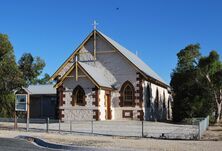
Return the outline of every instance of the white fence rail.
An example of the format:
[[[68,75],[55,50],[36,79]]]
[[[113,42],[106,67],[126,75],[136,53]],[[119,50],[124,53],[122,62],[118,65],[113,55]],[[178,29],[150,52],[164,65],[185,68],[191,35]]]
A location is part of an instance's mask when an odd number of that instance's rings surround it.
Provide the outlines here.
[[[205,118],[200,119],[199,124],[199,134],[198,132],[199,136],[198,134],[198,139],[202,139],[201,138],[206,130],[208,129],[209,125],[209,116],[208,116]]]
[[[93,121],[95,120],[81,121],[74,120],[72,121],[65,121],[61,122],[60,120],[48,119],[30,119],[29,124],[26,124],[26,119],[17,119],[17,127],[14,126],[14,119],[0,118],[0,129],[17,129],[22,130],[47,132],[66,133],[80,133],[97,134],[101,135],[120,136],[146,137],[156,138],[169,139],[197,139],[199,135],[200,130],[198,125],[184,125],[168,123],[157,122],[143,121]],[[205,131],[201,127],[201,132]]]

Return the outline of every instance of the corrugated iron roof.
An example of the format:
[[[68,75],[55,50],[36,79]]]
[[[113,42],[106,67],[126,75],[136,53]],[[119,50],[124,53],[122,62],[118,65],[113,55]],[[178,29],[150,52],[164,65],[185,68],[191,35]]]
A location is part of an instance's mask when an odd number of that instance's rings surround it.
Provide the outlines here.
[[[110,83],[108,81],[104,76],[104,74],[100,69],[93,66],[86,64],[88,63],[78,62],[83,69],[90,75],[88,76],[91,76],[99,86],[110,88],[112,88]]]
[[[26,88],[30,93],[31,95],[36,94],[56,94],[56,89],[55,89],[53,84],[48,84],[46,85],[29,85],[28,88]]]
[[[167,85],[169,85],[155,72],[146,64],[138,57],[133,53],[121,45],[117,42],[112,39],[101,32],[97,30],[98,33],[100,34],[109,42],[118,50],[129,60],[138,68],[147,75]]]
[[[121,45],[117,42],[112,39],[104,34],[100,31],[96,30],[97,33],[99,34],[111,44],[124,56],[133,64],[142,72],[146,75],[162,83],[167,86],[170,86],[155,72],[146,64],[143,61],[130,51]],[[51,78],[52,79],[53,79],[57,76],[59,72],[63,67],[73,56],[89,38],[91,35],[92,37],[93,30],[87,37],[84,41],[72,54],[63,64],[63,65],[59,67],[59,69],[55,72]]]

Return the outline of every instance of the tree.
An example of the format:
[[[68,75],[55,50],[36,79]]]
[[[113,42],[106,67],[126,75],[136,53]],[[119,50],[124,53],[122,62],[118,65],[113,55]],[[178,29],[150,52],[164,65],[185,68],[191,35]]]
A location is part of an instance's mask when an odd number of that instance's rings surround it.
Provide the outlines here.
[[[1,103],[0,110],[0,116],[3,117],[9,117],[13,115],[12,112],[14,111],[15,97],[14,92],[18,89],[19,89],[23,86],[27,86],[30,84],[44,84],[48,83],[49,75],[45,74],[43,78],[38,80],[38,76],[42,73],[45,63],[40,57],[34,57],[29,53],[25,53],[21,58],[18,63],[19,64],[16,64],[13,47],[8,39],[8,35],[0,34],[0,105]]]
[[[8,41],[8,36],[3,34],[0,34],[0,105],[1,103],[0,110],[0,116],[5,117],[12,115],[14,115],[12,113],[14,110],[14,96],[13,92],[20,87],[21,87],[24,85],[24,81],[22,78],[22,74],[18,68],[15,59],[13,48],[9,40]]]
[[[25,53],[25,55],[24,53],[18,62],[18,65],[20,70],[23,74],[23,77],[26,82],[26,84],[27,86],[31,84],[36,84],[38,80],[38,76],[41,75],[42,72],[44,67],[45,67],[45,63],[44,60],[43,60],[39,57],[35,57],[35,58],[29,53]]]
[[[197,63],[198,65],[198,61],[201,55],[200,52],[200,45],[198,44],[191,44],[187,46],[184,49],[180,50],[178,54],[177,53],[178,61],[177,65],[176,70],[173,71],[175,72],[185,72],[187,71],[196,69]]]
[[[198,44],[191,44],[186,47],[180,51],[177,55],[178,59],[177,67],[174,69],[172,74],[171,75],[171,82],[170,84],[173,89],[174,94],[173,96],[174,100],[173,107],[173,120],[177,122],[181,121],[185,118],[189,118],[201,116],[205,116],[211,113],[212,111],[213,106],[211,101],[211,97],[212,96],[208,95],[209,89],[209,88],[204,85],[204,83],[203,79],[200,75],[199,72],[199,68],[198,64],[201,57],[200,52],[200,45]]]
[[[198,65],[200,70],[200,75],[207,81],[206,86],[209,87],[209,95],[210,93],[214,101],[216,107],[216,111],[215,118],[216,122],[219,122],[221,117],[222,99],[222,63],[219,58],[219,54],[215,51],[211,51],[209,55],[209,56],[201,58]]]
[[[46,73],[45,73],[43,78],[35,80],[33,83],[34,84],[51,84],[54,82],[50,81],[50,75]]]

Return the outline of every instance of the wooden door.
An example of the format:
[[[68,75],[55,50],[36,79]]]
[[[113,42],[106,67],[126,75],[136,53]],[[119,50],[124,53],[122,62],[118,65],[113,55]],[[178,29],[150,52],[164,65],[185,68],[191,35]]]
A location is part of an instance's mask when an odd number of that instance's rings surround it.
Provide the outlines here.
[[[107,120],[111,120],[112,116],[111,115],[111,105],[110,98],[110,94],[106,94],[105,97],[106,111],[106,118]]]
[[[41,118],[41,96],[31,96],[30,99],[30,118]]]

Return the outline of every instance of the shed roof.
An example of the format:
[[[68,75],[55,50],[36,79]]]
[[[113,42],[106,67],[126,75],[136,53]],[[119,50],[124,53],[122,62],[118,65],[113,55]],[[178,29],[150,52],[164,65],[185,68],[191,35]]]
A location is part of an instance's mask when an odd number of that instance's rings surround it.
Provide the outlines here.
[[[28,88],[26,88],[30,93],[31,95],[36,94],[56,94],[56,89],[55,89],[53,84],[48,84],[46,85],[29,85]]]

